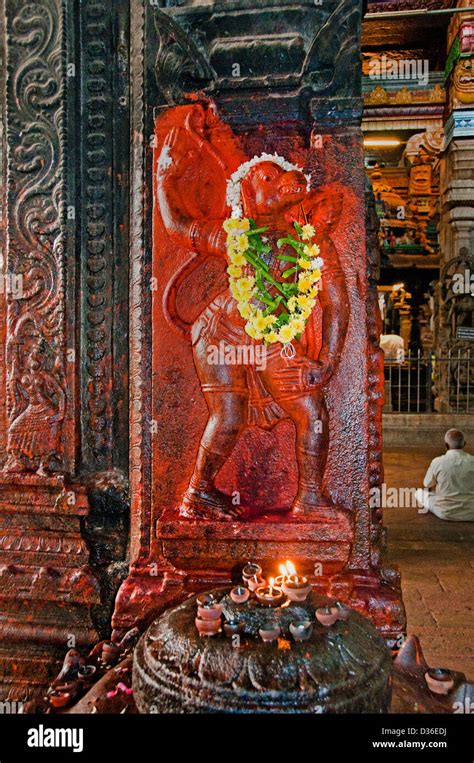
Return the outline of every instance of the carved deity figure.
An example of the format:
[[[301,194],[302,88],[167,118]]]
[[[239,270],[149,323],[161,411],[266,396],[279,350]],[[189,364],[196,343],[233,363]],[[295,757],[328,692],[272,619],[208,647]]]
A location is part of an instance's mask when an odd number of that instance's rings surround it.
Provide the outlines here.
[[[240,182],[240,200],[245,218],[251,218],[259,229],[263,227],[268,245],[267,263],[273,278],[280,280],[284,263],[274,255],[286,250],[277,248],[277,241],[294,232],[294,222],[313,225],[324,266],[318,302],[302,333],[294,339],[287,353],[279,342],[266,345],[246,333],[245,322],[229,289],[225,289],[204,308],[191,327],[194,362],[209,412],[190,482],[180,505],[180,514],[188,518],[230,520],[237,518],[243,510],[233,504],[230,497],[216,488],[216,476],[231,454],[243,430],[250,425],[270,429],[283,418],[290,418],[296,427],[296,454],[299,473],[298,492],[290,510],[321,522],[336,519],[339,511],[322,488],[328,451],[329,431],[325,390],[338,365],[348,325],[349,308],[344,276],[330,232],[337,223],[341,212],[342,196],[308,189],[306,176],[298,169],[286,169],[266,155],[262,160],[254,160]],[[194,252],[190,267],[209,255],[227,259],[227,235],[222,225],[231,212],[225,198],[226,178],[247,160],[230,130],[219,121],[212,109],[197,104],[183,109],[183,117],[178,116],[174,126],[165,129],[158,161],[156,202],[168,235],[178,244]],[[240,348],[260,348],[265,354],[265,363],[260,363],[261,353],[248,353],[237,363],[209,362],[209,350],[218,345],[230,353]],[[182,330],[176,307],[176,292],[185,282],[185,267],[167,288],[164,299],[165,314],[172,323]],[[216,200],[211,213],[203,214],[204,199],[210,193]]]
[[[10,427],[8,445],[8,459],[4,467],[4,472],[20,472],[35,469],[40,477],[48,474],[51,462],[58,452],[59,440],[59,427],[64,417],[65,405],[64,392],[52,373],[47,370],[44,350],[40,339],[35,338],[28,348],[22,361],[17,357],[15,363],[23,363],[22,372],[17,374],[15,397],[17,401],[17,413]]]

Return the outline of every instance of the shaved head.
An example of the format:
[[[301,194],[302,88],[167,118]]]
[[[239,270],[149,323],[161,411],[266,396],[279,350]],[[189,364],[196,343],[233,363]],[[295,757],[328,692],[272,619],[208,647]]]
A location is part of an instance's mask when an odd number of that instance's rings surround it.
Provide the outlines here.
[[[445,435],[445,442],[449,449],[462,449],[465,444],[465,437],[463,432],[458,429],[452,428],[447,431]]]

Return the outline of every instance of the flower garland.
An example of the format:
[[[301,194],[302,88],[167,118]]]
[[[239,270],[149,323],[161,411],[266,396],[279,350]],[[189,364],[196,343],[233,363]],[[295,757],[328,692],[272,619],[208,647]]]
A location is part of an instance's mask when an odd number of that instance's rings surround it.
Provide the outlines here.
[[[279,342],[285,345],[301,335],[316,303],[323,261],[319,256],[319,246],[312,241],[316,232],[311,224],[300,225],[294,222],[296,237],[291,234],[279,239],[277,243],[278,250],[288,245],[294,250],[294,254],[277,254],[277,260],[288,262],[290,266],[282,272],[282,281],[275,280],[262,256],[270,253],[271,247],[262,235],[268,228],[258,228],[253,219],[234,216],[224,222],[223,226],[227,234],[227,252],[230,263],[227,269],[231,294],[236,300],[240,315],[246,320],[245,331],[251,338],[264,341],[269,344]],[[259,307],[258,303],[266,305],[265,309]]]

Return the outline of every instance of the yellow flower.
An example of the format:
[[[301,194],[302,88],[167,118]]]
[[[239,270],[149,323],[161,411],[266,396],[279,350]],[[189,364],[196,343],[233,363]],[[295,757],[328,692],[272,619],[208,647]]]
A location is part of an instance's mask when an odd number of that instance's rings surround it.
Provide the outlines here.
[[[319,269],[317,269],[312,271],[312,277],[314,282],[319,281],[321,277],[321,270]]]
[[[309,260],[303,257],[298,259],[298,264],[302,269],[306,270],[311,269],[311,264]]]
[[[251,322],[247,322],[246,326],[245,327],[246,332],[250,337],[255,339],[259,339],[263,338],[263,333],[259,331],[258,330]]]
[[[242,272],[241,268],[234,264],[232,264],[227,268],[227,272],[231,277],[235,278],[239,278],[242,276]]]
[[[236,239],[235,246],[236,250],[241,253],[243,254],[248,248],[248,239],[247,235],[243,234],[242,234]]]
[[[304,331],[305,327],[305,319],[301,316],[294,316],[290,321],[289,325],[292,327],[295,332],[295,334],[300,334]]]
[[[270,315],[266,317],[267,325],[268,326],[272,326],[277,321],[277,317],[274,315]]]
[[[313,281],[310,275],[302,274],[300,274],[298,284],[300,290],[304,292],[305,292],[309,291],[312,287],[313,285]]]
[[[291,313],[296,311],[297,307],[297,300],[295,296],[292,296],[288,301],[287,306],[288,304],[288,308]]]
[[[285,344],[291,341],[295,337],[296,333],[294,329],[290,324],[286,324],[280,328],[278,336],[280,341]]]
[[[314,298],[316,297],[319,292],[319,290],[315,285],[308,294],[309,297]]]
[[[279,338],[277,332],[273,331],[271,331],[266,334],[264,338],[267,343],[274,343],[279,341]]]
[[[309,240],[314,237],[315,233],[315,230],[313,226],[309,224],[306,224],[302,226],[302,232],[301,236],[302,240]]]
[[[247,320],[252,316],[253,312],[253,311],[250,305],[246,302],[239,302],[237,306],[241,317]]]
[[[316,244],[314,244],[310,246],[306,245],[303,250],[306,255],[311,258],[314,258],[318,256],[320,252],[320,247]]]
[[[261,314],[257,314],[253,322],[253,326],[258,330],[256,331],[262,332],[267,328],[268,324],[267,317],[262,314],[260,310],[259,313]]]
[[[307,310],[307,309],[311,310],[314,306],[315,303],[313,298],[312,300],[308,295],[301,295],[297,297],[297,301],[299,306],[302,310]]]
[[[237,279],[236,283],[237,287],[243,291],[250,291],[253,287],[255,283],[255,278],[252,276],[248,276],[246,277],[242,277]]]
[[[241,219],[235,218],[228,218],[223,224],[224,230],[228,233],[242,233],[250,229],[250,221],[246,218]]]
[[[230,279],[229,283],[229,287],[233,297],[239,302],[243,302],[247,301],[251,298],[252,294],[251,288],[243,288],[238,284],[244,279]]]
[[[243,254],[234,250],[229,250],[229,257],[232,264],[239,267],[244,265],[247,262]]]

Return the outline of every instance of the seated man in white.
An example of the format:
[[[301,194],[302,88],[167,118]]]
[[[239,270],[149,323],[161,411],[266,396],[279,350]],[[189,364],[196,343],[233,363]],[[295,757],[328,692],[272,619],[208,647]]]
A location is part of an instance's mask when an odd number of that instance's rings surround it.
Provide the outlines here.
[[[474,457],[464,451],[465,439],[463,432],[457,429],[451,429],[446,432],[445,441],[447,453],[434,459],[430,465],[424,479],[425,490],[416,490],[416,499],[426,512],[430,511],[441,519],[453,521],[474,521]]]
[[[383,334],[380,338],[380,346],[384,353],[385,360],[394,363],[403,363],[405,358],[404,341],[401,336],[394,334]]]

